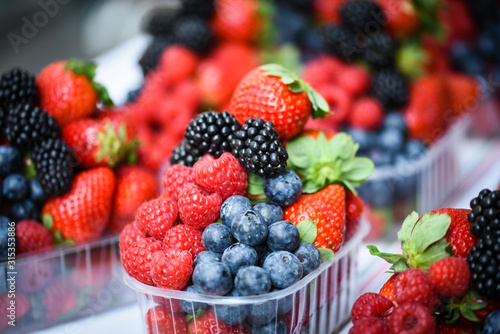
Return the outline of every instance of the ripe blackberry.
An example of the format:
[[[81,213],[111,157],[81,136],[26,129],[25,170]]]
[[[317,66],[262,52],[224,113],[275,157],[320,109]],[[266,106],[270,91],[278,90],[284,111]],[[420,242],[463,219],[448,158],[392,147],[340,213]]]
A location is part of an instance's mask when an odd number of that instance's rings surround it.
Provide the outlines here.
[[[13,68],[12,70],[3,73],[0,79],[0,106],[7,110],[17,105],[26,103],[35,104],[38,98],[38,89],[35,83],[35,76],[27,71],[17,68]]]
[[[340,10],[340,14],[342,21],[347,27],[352,28],[358,28],[362,30],[369,29],[371,24],[377,24],[379,30],[380,27],[385,25],[385,19],[382,10],[375,2],[367,0],[358,0],[354,1],[348,1],[342,6]]]
[[[156,37],[151,43],[144,52],[139,61],[139,64],[142,69],[145,76],[151,71],[155,69],[158,65],[161,55],[165,48],[174,43],[170,37]]]
[[[485,234],[479,238],[475,246],[472,247],[467,259],[471,273],[471,277],[472,285],[479,294],[491,300],[500,299],[500,229],[490,234]]]
[[[354,33],[346,27],[342,25],[325,25],[319,28],[318,33],[319,40],[322,46],[323,50],[327,53],[338,56],[349,62],[361,53],[361,50],[355,46]]]
[[[173,36],[174,43],[183,45],[198,53],[203,54],[207,52],[212,47],[214,40],[213,34],[207,22],[198,17],[192,16],[180,19],[174,29]]]
[[[55,139],[60,137],[61,131],[56,119],[50,115],[45,111],[33,106],[29,104],[20,104],[10,110],[7,116],[6,123],[5,134],[11,145],[22,150],[32,150],[37,143],[50,138]]]
[[[491,191],[488,189],[483,189],[478,196],[472,199],[470,203],[471,211],[468,216],[468,219],[471,224],[470,229],[471,233],[477,237],[482,235],[495,233],[500,230],[500,191],[498,190]]]
[[[372,95],[381,102],[384,107],[389,110],[392,110],[400,108],[406,105],[408,101],[408,85],[405,78],[395,69],[381,69],[375,73],[372,78]]]
[[[372,65],[374,68],[387,67],[393,65],[395,50],[396,46],[392,38],[388,34],[382,33],[378,33],[367,40],[366,46],[363,50],[364,57],[368,64]]]
[[[191,167],[200,159],[202,155],[197,147],[194,147],[189,144],[184,139],[173,151],[172,157],[170,159],[170,164],[179,164]]]
[[[43,141],[36,146],[32,154],[32,158],[38,179],[47,195],[59,196],[65,193],[70,189],[77,165],[77,160],[71,150],[63,140],[50,138],[50,139]]]
[[[166,9],[159,9],[158,8],[150,12],[144,28],[145,31],[152,35],[156,37],[165,37],[170,35],[175,25],[178,15],[170,10]]]
[[[214,5],[214,1],[200,0],[181,0],[181,9],[182,7],[181,13],[184,15],[191,15],[198,16],[204,19],[210,19],[214,13],[215,9]]]
[[[252,172],[262,177],[269,178],[277,175],[281,173],[285,170],[288,157],[286,150],[282,145],[272,122],[266,121],[259,118],[247,119],[241,130],[236,132],[234,137],[231,142],[232,154],[239,159],[240,164],[245,167],[246,171]]]

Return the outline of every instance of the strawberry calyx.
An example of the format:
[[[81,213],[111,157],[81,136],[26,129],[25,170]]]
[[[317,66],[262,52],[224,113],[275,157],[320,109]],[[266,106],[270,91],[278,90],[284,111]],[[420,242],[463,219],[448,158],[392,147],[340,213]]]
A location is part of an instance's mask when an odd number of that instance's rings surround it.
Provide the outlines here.
[[[126,125],[122,123],[117,130],[109,121],[103,125],[102,129],[103,130],[95,134],[99,140],[99,151],[96,157],[96,162],[99,162],[107,158],[108,166],[113,167],[123,161],[127,161],[129,163],[134,163],[137,159],[137,154],[136,150],[139,145],[138,139],[129,140],[127,134]]]
[[[284,84],[294,93],[307,92],[308,98],[312,105],[312,117],[314,118],[323,117],[328,114],[331,114],[328,104],[324,98],[307,83],[299,78],[296,74],[284,67],[278,64],[271,63],[260,66],[260,69],[264,70],[264,75],[279,77]]]
[[[456,322],[461,316],[470,321],[475,322],[481,322],[482,320],[476,315],[475,311],[483,310],[488,306],[488,302],[481,297],[475,290],[470,290],[461,298],[452,300],[446,305],[446,309],[447,313],[445,317],[446,319],[446,323],[448,324]]]
[[[317,237],[317,226],[314,221],[310,219],[306,219],[297,224],[297,228],[299,232],[300,238],[300,242],[310,243],[313,244]],[[334,253],[332,249],[324,248],[317,248],[320,253],[321,257],[321,262],[330,261],[334,260]]]
[[[57,245],[70,245],[74,244],[74,240],[70,239],[64,239],[60,230],[54,231],[56,232],[53,231],[54,223],[53,218],[51,214],[45,213],[42,218],[42,223],[44,227],[51,231],[54,239],[54,244]]]
[[[398,273],[402,272],[409,268],[418,268],[428,270],[431,264],[443,258],[453,256],[450,244],[446,240],[445,236],[451,223],[451,217],[447,214],[437,214],[427,213],[419,219],[418,213],[412,212],[405,220],[398,234],[398,238],[401,242],[402,254],[381,253],[375,246],[371,245],[367,246],[371,254],[382,258],[392,265],[391,272]]]
[[[354,143],[352,137],[342,132],[327,140],[323,132],[319,132],[317,139],[307,136],[301,136],[289,142],[286,147],[288,154],[288,167],[296,172],[302,180],[303,186],[303,193],[314,193],[333,183],[340,183],[357,195],[356,188],[370,176],[375,167],[372,161],[368,158],[355,156],[360,145]]]
[[[79,75],[84,75],[91,83],[94,89],[98,95],[100,100],[105,107],[113,106],[114,104],[108,93],[107,89],[102,85],[94,81],[96,73],[97,66],[95,63],[86,61],[80,59],[72,58],[67,61],[64,67],[65,70],[71,70],[74,74]]]

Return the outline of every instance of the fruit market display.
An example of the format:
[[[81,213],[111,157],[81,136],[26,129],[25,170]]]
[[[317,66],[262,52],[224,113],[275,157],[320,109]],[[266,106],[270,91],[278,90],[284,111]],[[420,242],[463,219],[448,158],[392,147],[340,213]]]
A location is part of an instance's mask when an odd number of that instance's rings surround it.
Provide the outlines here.
[[[141,283],[171,290],[183,290],[210,296],[246,296],[261,295],[291,287],[320,266],[321,262],[330,260],[357,231],[363,209],[363,202],[356,194],[356,188],[373,172],[374,166],[369,159],[355,156],[358,146],[348,134],[303,130],[308,119],[329,113],[328,106],[320,95],[290,71],[278,64],[266,64],[249,72],[237,86],[226,111],[220,113],[213,111],[202,113],[189,122],[182,141],[174,150],[169,166],[164,169],[162,182],[163,194],[141,205],[132,224],[126,226],[120,237],[120,248],[123,267],[129,276]],[[185,300],[174,306],[176,300],[158,297],[156,306],[147,311],[145,322],[149,332],[179,332],[202,333],[217,325],[222,333],[276,332],[286,333],[290,325],[291,300],[276,314],[274,301],[260,305],[220,306],[214,307]]]
[[[414,211],[404,222],[398,234],[398,238],[401,242],[402,254],[392,254],[380,252],[375,246],[368,246],[371,254],[381,257],[392,264],[390,272],[392,275],[378,293],[369,292],[359,297],[351,311],[353,326],[349,333],[476,333],[478,329],[485,333],[497,333],[500,329],[500,260],[498,250],[500,246],[500,190],[483,189],[470,203],[470,209],[459,209],[445,208],[432,211],[420,217]]]

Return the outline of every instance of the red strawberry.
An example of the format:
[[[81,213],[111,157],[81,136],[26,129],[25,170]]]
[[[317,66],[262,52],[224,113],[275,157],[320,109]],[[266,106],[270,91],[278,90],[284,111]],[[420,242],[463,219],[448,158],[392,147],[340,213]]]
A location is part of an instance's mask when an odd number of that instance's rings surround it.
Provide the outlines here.
[[[370,85],[371,81],[369,73],[361,67],[357,66],[346,66],[338,72],[336,77],[337,83],[341,88],[352,96],[357,96],[367,91]]]
[[[328,111],[328,104],[308,84],[300,80],[296,75],[279,65],[269,64],[255,69],[246,75],[237,86],[228,107],[228,111],[236,116],[239,122],[243,125],[248,118],[259,118],[273,122],[281,140],[291,139],[301,131],[312,112],[313,117],[323,117]]]
[[[48,319],[56,319],[63,315],[68,313],[74,309],[77,301],[77,297],[75,292],[70,282],[71,281],[66,280],[61,277],[53,281],[51,285],[44,289],[43,301],[46,311],[45,317]]]
[[[122,254],[132,245],[139,240],[146,239],[147,236],[145,232],[137,226],[137,224],[135,221],[125,226],[121,232],[120,236],[119,245],[120,253]]]
[[[193,168],[178,164],[174,164],[176,165],[168,166],[164,171],[162,180],[163,188],[164,192],[174,200],[177,201],[180,192],[183,186],[187,183],[195,183]]]
[[[307,82],[315,89],[320,89],[321,86],[336,85],[337,83],[337,75],[342,72],[346,67],[340,59],[328,55],[324,55],[307,63],[304,68],[301,76],[305,82]]]
[[[185,287],[191,276],[193,269],[193,259],[191,253],[186,250],[172,248],[157,252],[152,255],[151,268],[151,277],[156,286],[167,289],[180,290]]]
[[[450,106],[452,114],[450,115],[444,114],[451,122],[456,121],[466,112],[474,108],[479,104],[480,94],[478,82],[472,77],[465,75],[452,73],[447,76],[447,83],[449,87],[450,99],[451,106]]]
[[[314,139],[317,139],[320,132],[323,133],[323,134],[327,140],[331,139],[333,137],[337,134],[337,132],[333,130],[325,130],[309,129],[305,129],[301,134],[301,136],[306,136],[310,137]]]
[[[63,126],[78,119],[90,116],[95,110],[99,95],[104,104],[108,105],[112,105],[112,101],[110,100],[104,87],[93,82],[96,68],[95,64],[85,62],[78,60],[70,60],[66,62],[62,61],[55,62],[48,65],[42,70],[36,79],[37,86],[39,91],[40,103],[41,108],[56,118],[59,124]]]
[[[454,298],[462,297],[469,289],[470,273],[469,266],[465,259],[454,257],[448,257],[437,261],[430,266],[429,271],[429,277],[432,284],[437,292],[445,297]]]
[[[409,0],[375,0],[381,7],[387,21],[387,28],[392,37],[399,39],[414,34],[420,26],[420,19],[413,3]]]
[[[167,311],[161,306],[156,306],[150,309],[149,309],[146,315],[146,326],[148,334],[167,334],[171,333],[182,334],[188,334],[188,326],[184,314],[173,314]]]
[[[364,203],[362,199],[358,196],[354,195],[351,191],[347,191],[346,196],[346,220],[345,227],[346,225],[345,238],[346,241],[350,240],[356,233],[358,229],[361,220],[364,207]]]
[[[146,232],[148,236],[156,238],[161,241],[163,240],[167,231],[172,227],[178,216],[178,208],[176,202],[168,198],[157,198],[142,204],[138,209],[136,215],[136,222],[138,227]]]
[[[119,233],[127,223],[128,224],[134,220],[137,209],[141,206],[141,204],[154,198],[158,193],[155,175],[141,167],[129,165],[118,168],[116,172],[117,182],[114,199],[112,217],[108,229],[114,233]]]
[[[333,184],[313,194],[302,194],[298,201],[284,210],[284,219],[289,221],[297,225],[303,220],[312,219],[316,224],[318,233],[316,239],[313,244],[318,248],[326,248],[331,249],[335,252],[339,250],[343,242],[345,229],[345,218],[346,214],[345,203],[345,190],[343,186],[337,184]]]
[[[166,48],[161,55],[159,63],[159,71],[162,75],[165,81],[171,84],[176,83],[194,74],[199,61],[198,56],[189,48],[179,45],[174,44]]]
[[[115,185],[115,177],[112,170],[107,167],[100,167],[88,170],[82,172],[76,176],[69,192],[64,195],[50,198],[43,207],[42,214],[44,225],[49,227],[55,234],[59,233],[63,239],[71,239],[77,242],[83,242],[95,239],[100,236],[107,224],[111,212],[111,208]]]
[[[394,292],[394,284],[396,277],[400,274],[396,273],[390,277],[388,281],[384,284],[379,292],[379,294],[389,299],[396,305],[397,305]]]
[[[33,220],[22,220],[16,224],[17,250],[19,254],[43,250],[49,250],[53,248],[54,242],[52,235],[48,229],[38,222]]]
[[[237,159],[230,153],[225,152],[217,160],[208,154],[194,164],[193,168],[195,179],[200,186],[207,191],[218,193],[224,202],[228,198],[234,195],[244,195],[247,187],[247,175],[244,167],[241,166]]]
[[[223,201],[220,195],[216,193],[208,194],[197,185],[193,183],[187,183],[180,192],[178,202],[180,218],[184,224],[192,226],[198,229],[202,229],[215,221],[219,216],[221,206]]]
[[[154,285],[151,274],[151,263],[153,254],[161,250],[162,246],[161,242],[154,238],[146,238],[138,241],[132,245],[121,255],[122,265],[124,269],[130,277],[134,278],[145,284]]]
[[[249,334],[251,331],[247,324],[243,322],[239,324],[232,325],[226,324],[217,319],[212,309],[210,308],[201,316],[199,316],[192,319],[188,326],[189,332],[191,334],[206,334],[210,333],[225,334]]]
[[[352,308],[351,313],[351,318],[354,325],[355,325],[360,321],[364,319],[374,317],[383,318],[387,316],[393,310],[394,306],[392,301],[379,294],[373,293],[365,293],[358,298],[355,302]]]
[[[20,293],[16,293],[15,298],[9,298],[9,293],[4,293],[0,295],[0,308],[4,311],[4,315],[0,321],[0,331],[10,326],[9,324],[13,319],[18,320],[22,318],[26,314],[30,311],[31,307],[30,298],[24,294]],[[11,301],[15,301],[15,319],[10,318],[10,309],[8,309],[12,307]],[[13,323],[18,324],[17,321]]]
[[[349,0],[313,0],[314,8],[314,12],[320,21],[324,22],[335,23],[340,23],[340,9],[344,3]]]
[[[351,109],[351,113],[349,115],[349,123],[351,127],[364,129],[369,131],[378,129],[382,123],[384,119],[384,113],[383,106],[376,99],[369,97],[364,97],[354,102]]]
[[[234,0],[230,1],[220,0],[215,0],[215,14],[212,20],[212,28],[218,38],[224,40],[233,40],[246,42],[250,42],[256,39],[260,30],[261,22],[259,16],[259,2],[255,0]]]
[[[351,104],[352,102],[350,96],[342,89],[335,85],[329,85],[318,88],[318,93],[322,95],[328,104],[332,114],[327,115],[323,118],[312,119],[311,117],[307,122],[306,128],[310,129],[333,130],[337,130],[347,119],[351,110]]]
[[[174,226],[168,230],[163,241],[163,250],[172,249],[178,249],[187,250],[192,254],[193,261],[199,253],[206,250],[202,242],[202,231],[188,225],[180,224]]]
[[[411,333],[420,334],[435,333],[435,321],[430,310],[421,304],[408,303],[395,308],[389,318],[389,323],[392,333]]]

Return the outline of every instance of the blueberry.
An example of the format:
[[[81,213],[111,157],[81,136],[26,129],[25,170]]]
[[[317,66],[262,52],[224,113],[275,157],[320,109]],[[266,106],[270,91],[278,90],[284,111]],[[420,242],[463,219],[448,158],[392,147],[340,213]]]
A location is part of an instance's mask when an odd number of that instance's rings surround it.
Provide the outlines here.
[[[308,22],[306,17],[300,13],[292,10],[288,8],[283,8],[282,5],[280,9],[277,13],[275,24],[280,27],[277,31],[278,39],[279,43],[298,43],[299,41],[301,31],[305,30],[308,26]]]
[[[29,197],[33,202],[33,203],[41,205],[42,204],[46,201],[47,197],[42,187],[37,179],[34,179],[29,182]]]
[[[402,151],[404,147],[405,142],[405,138],[403,133],[399,129],[391,128],[386,128],[381,131],[378,137],[377,143],[379,148],[385,151],[388,151],[392,153],[396,153]]]
[[[233,280],[230,269],[226,264],[218,262],[202,262],[197,265],[193,272],[192,277],[193,283],[198,291],[201,293],[209,295],[217,295],[221,296],[227,294],[233,287]]]
[[[395,187],[393,180],[388,180],[382,179],[380,180],[372,180],[365,184],[368,187],[369,191],[363,199],[369,203],[376,207],[383,207],[390,206],[393,201],[393,194]]]
[[[226,249],[222,255],[222,262],[226,264],[230,269],[232,274],[236,275],[237,273],[242,267],[256,264],[258,259],[257,253],[255,249],[245,244],[239,243],[235,243]]]
[[[265,241],[268,235],[268,229],[267,225],[261,216],[255,212],[251,210],[247,210],[236,215],[233,220],[231,226],[231,230],[234,237],[236,239],[240,242],[252,246],[259,245]]]
[[[30,200],[26,199],[15,203],[11,205],[10,209],[9,214],[13,221],[18,222],[25,219],[32,219],[36,220],[38,217],[38,211],[35,205]]]
[[[269,225],[269,231],[268,238],[266,243],[271,250],[276,251],[283,250],[287,251],[292,252],[299,246],[300,242],[300,236],[298,228],[292,223],[288,221],[280,221]]]
[[[235,306],[231,305],[214,305],[214,312],[219,320],[227,324],[232,325],[238,324],[244,321],[247,317],[250,311],[250,305],[239,305]],[[227,295],[228,296],[236,297],[241,296],[236,289],[232,289]]]
[[[418,179],[418,171],[417,166],[405,157],[397,157],[396,160],[394,177],[393,178],[394,190],[395,192],[393,198],[400,200],[405,200],[412,199],[416,196]]]
[[[397,112],[392,112],[388,114],[387,114],[384,120],[383,127],[384,128],[391,128],[396,129],[402,133],[406,135],[407,129],[406,123],[401,113]]]
[[[496,57],[497,49],[497,42],[493,33],[491,32],[483,31],[477,38],[477,43],[478,51],[482,56],[490,59],[494,59]]]
[[[203,251],[199,253],[196,257],[193,262],[193,268],[197,266],[197,264],[199,264],[205,262],[221,262],[222,257],[222,253],[216,253],[206,250],[208,251]]]
[[[276,318],[276,300],[270,300],[260,304],[254,304],[250,307],[250,311],[247,320],[253,327],[261,326],[265,324],[269,323]]]
[[[5,198],[11,201],[18,201],[24,198],[28,195],[28,186],[27,182],[23,176],[19,174],[12,174],[7,176],[4,181],[2,187],[2,191],[4,198]]]
[[[267,255],[270,251],[266,243],[262,243],[262,244],[254,246],[253,247],[257,252],[258,259],[260,259],[265,255]]]
[[[281,207],[275,204],[269,203],[262,203],[255,205],[253,208],[254,211],[261,215],[264,220],[268,226],[275,222],[279,221],[283,219],[283,211]]]
[[[274,252],[267,247],[267,251],[261,256],[263,257],[259,257],[258,264],[261,267],[263,267],[263,265],[266,259],[269,254],[273,253]]]
[[[0,146],[0,176],[6,176],[20,171],[23,165],[23,161],[22,156],[19,150],[13,147],[9,146]]]
[[[386,166],[391,165],[393,162],[393,155],[388,151],[383,150],[376,148],[377,149],[372,149],[368,154],[368,156],[377,167]]]
[[[206,310],[208,306],[204,303],[198,302],[194,302],[186,300],[181,300],[180,303],[182,308],[186,313],[191,314],[195,314],[197,313],[199,309]],[[199,292],[194,285],[191,285],[184,289],[187,292],[194,293],[198,293],[199,295]]]
[[[485,321],[483,330],[483,334],[500,334],[500,310],[496,310],[496,311],[491,312],[488,316]]]
[[[237,274],[235,278],[234,283],[236,289],[240,295],[244,296],[257,295],[264,294],[269,292],[271,288],[271,281],[269,276],[267,272],[263,268],[256,266],[247,266],[240,269]]]
[[[231,229],[231,223],[233,219],[238,213],[253,209],[252,208],[252,205],[249,199],[243,196],[234,195],[228,198],[223,204],[220,211],[220,217],[223,223]]]
[[[257,326],[252,328],[252,334],[286,334],[287,332],[287,327],[285,321],[282,319],[275,319],[275,320],[261,326]]]
[[[287,288],[301,279],[303,272],[302,266],[298,258],[292,253],[285,251],[276,251],[268,255],[264,262],[263,267],[269,274],[274,287],[282,289]]]
[[[9,251],[9,225],[11,221],[9,218],[0,215],[0,261],[4,261],[7,260]],[[15,245],[15,242],[12,244]]]
[[[294,254],[299,260],[302,265],[304,276],[315,270],[320,266],[321,262],[321,256],[317,248],[313,244],[307,243],[300,243],[299,247],[295,250]]]
[[[415,140],[411,140],[406,143],[405,150],[405,154],[408,158],[410,160],[417,160],[421,158],[426,152],[427,150],[425,146],[421,141]]]
[[[210,251],[217,253],[221,253],[228,247],[232,244],[233,240],[230,228],[223,224],[214,223],[207,226],[203,232],[202,237],[202,242],[205,248]]]
[[[351,136],[354,142],[359,144],[359,152],[368,152],[373,146],[373,142],[374,134],[371,132],[362,129],[356,128],[348,128],[345,132]]]
[[[300,196],[302,192],[302,183],[298,175],[293,171],[287,168],[283,173],[277,176],[270,178],[265,179],[264,184],[264,192],[267,198],[272,202],[280,206],[288,206],[293,204],[297,201]]]
[[[277,313],[280,315],[286,314],[288,312],[292,309],[294,303],[293,298],[293,294],[289,294],[284,297],[279,299],[278,298]],[[280,289],[273,288],[272,292]]]

